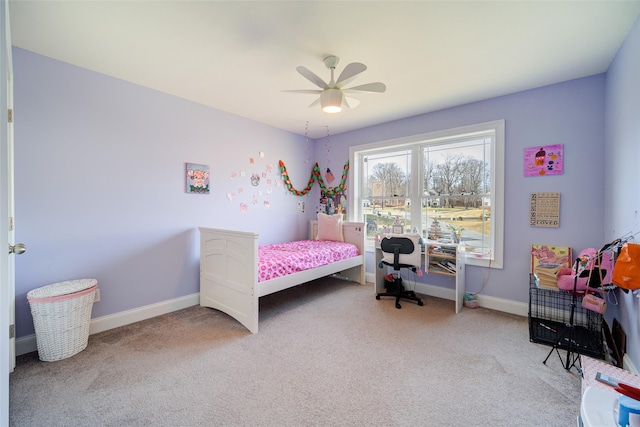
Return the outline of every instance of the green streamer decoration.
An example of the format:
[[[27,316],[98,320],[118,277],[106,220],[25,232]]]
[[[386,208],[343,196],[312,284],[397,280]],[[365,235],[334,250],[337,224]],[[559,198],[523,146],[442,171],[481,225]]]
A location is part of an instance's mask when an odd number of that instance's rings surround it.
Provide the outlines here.
[[[302,190],[298,190],[293,187],[284,163],[281,159],[279,165],[283,180],[288,190],[293,194],[297,196],[304,196],[311,190],[314,180],[317,181],[321,189],[321,193],[323,197],[332,197],[339,194],[343,194],[346,190],[346,184],[349,168],[349,161],[346,162],[343,171],[339,186],[333,187],[326,187],[321,175],[321,171],[317,162],[314,164],[310,176],[307,186]]]

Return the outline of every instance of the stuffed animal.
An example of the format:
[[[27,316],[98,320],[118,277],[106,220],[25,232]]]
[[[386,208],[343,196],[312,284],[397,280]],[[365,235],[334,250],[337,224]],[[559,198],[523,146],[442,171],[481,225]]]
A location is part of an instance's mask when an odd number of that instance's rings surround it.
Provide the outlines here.
[[[586,248],[580,252],[572,268],[564,267],[558,272],[557,281],[558,288],[567,291],[573,291],[574,287],[574,283],[577,273],[576,291],[584,291],[589,287],[598,288],[601,284],[606,285],[611,283],[611,278],[613,270],[613,263],[612,254],[608,251],[600,252],[594,248]]]

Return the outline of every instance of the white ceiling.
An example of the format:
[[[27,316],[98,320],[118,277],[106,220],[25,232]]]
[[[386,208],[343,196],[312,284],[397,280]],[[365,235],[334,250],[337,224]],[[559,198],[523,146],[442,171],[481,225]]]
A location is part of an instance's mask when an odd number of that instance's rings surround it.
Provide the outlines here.
[[[11,35],[15,46],[280,128],[315,138],[338,133],[484,99],[605,72],[640,13],[640,0],[630,1],[480,1],[149,1],[56,1],[10,0]],[[308,108],[317,96],[281,92],[287,89],[318,89],[295,70],[301,64],[328,81],[330,73],[322,61],[327,54],[340,57],[337,74],[350,62],[362,62],[369,67],[350,86],[378,81],[386,83],[387,92],[356,95],[361,105],[333,116],[321,112],[320,107]]]

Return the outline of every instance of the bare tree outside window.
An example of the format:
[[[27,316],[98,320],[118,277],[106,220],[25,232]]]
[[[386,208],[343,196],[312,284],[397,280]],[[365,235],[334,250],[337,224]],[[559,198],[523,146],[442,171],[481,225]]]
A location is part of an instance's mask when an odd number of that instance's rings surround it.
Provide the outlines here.
[[[405,191],[407,179],[406,175],[399,166],[398,164],[391,162],[386,163],[379,163],[374,166],[370,178],[372,182],[382,183],[383,195],[381,196],[390,197],[406,196]]]

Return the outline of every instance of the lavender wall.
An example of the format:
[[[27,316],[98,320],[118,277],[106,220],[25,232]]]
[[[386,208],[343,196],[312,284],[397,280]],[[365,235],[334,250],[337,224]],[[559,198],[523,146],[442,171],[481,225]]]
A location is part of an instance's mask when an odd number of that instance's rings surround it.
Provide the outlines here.
[[[306,162],[309,155],[305,138],[248,120],[19,49],[14,48],[15,134],[15,170],[16,240],[27,244],[27,252],[16,259],[16,325],[18,338],[33,333],[33,325],[26,297],[27,291],[44,285],[74,278],[96,277],[101,289],[101,302],[94,305],[92,317],[99,317],[199,292],[199,254],[197,226],[206,226],[260,232],[262,242],[270,243],[306,237],[309,215],[297,212],[297,204],[301,199],[288,194],[279,178],[278,160],[284,160],[294,181],[307,183],[309,172]],[[211,168],[211,195],[194,195],[185,193],[185,162],[208,164]],[[264,172],[273,182],[273,191],[270,195],[264,179],[258,187],[251,187],[249,175]],[[239,212],[241,201],[249,206],[246,213]],[[226,196],[231,193],[237,193],[233,201]],[[246,177],[230,178],[233,172]],[[259,159],[259,151],[265,152],[265,159]]]
[[[625,233],[640,233],[640,192],[639,188],[640,144],[640,18],[635,24],[625,42],[618,52],[607,73],[606,88],[606,137],[604,158],[605,176],[605,190],[603,199],[605,208],[604,241],[611,241]],[[627,294],[617,291],[616,293],[620,302],[619,306],[609,304],[606,317],[609,321],[615,317],[620,321],[627,336],[627,352],[636,367],[640,367],[640,300],[631,293]]]
[[[349,146],[358,145],[500,119],[505,119],[506,160],[505,185],[505,243],[504,270],[492,269],[482,295],[522,302],[528,302],[528,278],[531,244],[567,245],[578,251],[586,247],[600,247],[602,243],[603,206],[604,104],[605,75],[598,75],[541,88],[396,121],[331,137],[331,164],[341,164],[348,158]],[[523,148],[550,144],[564,144],[565,170],[564,175],[525,178],[523,174]],[[550,229],[529,227],[529,195],[533,192],[561,192],[561,227]],[[480,291],[486,272],[486,268],[467,266],[466,288],[471,292]],[[316,158],[327,158],[324,146],[319,139],[316,145]],[[374,269],[372,254],[368,254],[368,272]]]
[[[16,316],[18,337],[34,333],[25,294],[31,289],[69,278],[97,277],[101,285],[101,303],[94,305],[94,318],[198,292],[198,253],[196,227],[203,225],[261,232],[263,243],[306,237],[308,219],[314,215],[318,194],[317,185],[309,196],[300,198],[289,195],[281,185],[270,196],[271,209],[260,208],[265,193],[258,195],[258,206],[251,203],[254,192],[247,179],[230,179],[232,172],[250,174],[257,169],[247,161],[263,150],[276,176],[278,159],[284,160],[294,183],[307,183],[310,170],[306,138],[18,49],[14,49],[16,123],[15,138],[17,240],[27,243],[28,252],[16,260]],[[604,110],[605,75],[599,75],[331,136],[329,144],[322,137],[316,141],[313,156],[323,170],[328,164],[339,177],[350,146],[505,118],[506,134],[506,205],[504,270],[491,270],[483,295],[526,303],[528,296],[529,251],[531,243],[566,244],[577,250],[602,244],[603,205],[596,199],[603,194]],[[524,179],[522,155],[524,147],[565,143],[565,175]],[[557,191],[562,194],[560,229],[531,228],[528,224],[528,199],[531,192]],[[184,162],[211,164],[213,193],[209,196],[184,194]],[[479,291],[486,269],[469,266],[466,287],[471,291]],[[239,201],[249,204],[248,213],[240,214]],[[307,204],[306,214],[297,211],[299,200]],[[226,195],[244,189],[232,202]],[[373,273],[372,256],[368,254],[368,271]]]

